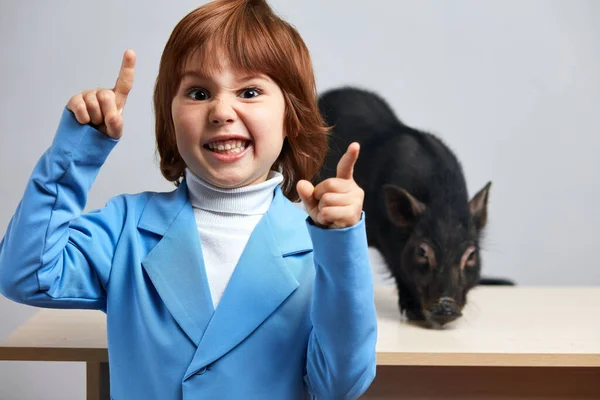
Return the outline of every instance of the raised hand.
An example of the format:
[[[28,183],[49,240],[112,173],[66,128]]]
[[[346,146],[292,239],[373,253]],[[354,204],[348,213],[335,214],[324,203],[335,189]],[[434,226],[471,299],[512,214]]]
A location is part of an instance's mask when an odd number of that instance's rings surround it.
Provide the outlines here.
[[[101,88],[90,90],[86,90],[72,97],[67,104],[67,109],[73,112],[78,122],[82,124],[92,123],[99,131],[114,139],[118,139],[122,136],[123,128],[123,120],[122,113],[129,93],[132,87],[134,79],[134,70],[136,58],[136,53],[132,50],[126,50],[123,56],[121,67],[115,85],[113,89],[105,89]]]
[[[332,229],[338,229],[352,226],[359,222],[363,206],[364,192],[356,183],[353,178],[353,168],[358,158],[360,146],[355,142],[350,144],[347,150],[338,163],[336,177],[328,179],[320,183],[315,187],[309,182],[305,180],[300,180],[297,185],[298,194],[303,201],[311,218],[317,225]]]

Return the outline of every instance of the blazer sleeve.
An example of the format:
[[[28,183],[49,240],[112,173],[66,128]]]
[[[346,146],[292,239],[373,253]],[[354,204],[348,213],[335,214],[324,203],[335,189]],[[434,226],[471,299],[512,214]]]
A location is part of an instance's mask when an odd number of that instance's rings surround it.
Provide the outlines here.
[[[78,123],[73,114],[65,107],[52,143],[37,162],[27,184],[23,195],[0,243],[0,293],[13,301],[38,307],[106,309],[106,292],[114,252],[123,227],[123,213],[122,199],[118,197],[111,199],[104,208],[81,215],[87,201],[89,191],[103,163],[118,141],[103,134],[91,126]]]
[[[316,269],[311,310],[311,317],[313,326],[308,345],[305,381],[311,392],[319,399],[356,399],[366,391],[375,377],[376,364],[377,319],[374,298],[373,278],[368,251],[363,211],[360,221],[352,227],[341,229],[322,229],[313,224],[309,217],[306,222],[313,241],[315,269]]]

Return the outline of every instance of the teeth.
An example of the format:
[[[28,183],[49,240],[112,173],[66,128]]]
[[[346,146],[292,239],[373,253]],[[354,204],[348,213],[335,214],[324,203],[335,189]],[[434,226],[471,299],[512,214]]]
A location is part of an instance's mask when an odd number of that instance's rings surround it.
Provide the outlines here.
[[[246,148],[245,144],[246,142],[242,140],[228,140],[226,141],[212,142],[208,144],[208,148],[213,151],[226,152],[238,153],[242,151]]]

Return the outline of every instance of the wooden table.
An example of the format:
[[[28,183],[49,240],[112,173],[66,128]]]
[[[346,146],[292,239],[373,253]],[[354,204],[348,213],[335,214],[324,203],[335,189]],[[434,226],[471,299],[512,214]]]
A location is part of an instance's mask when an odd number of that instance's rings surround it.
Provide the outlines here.
[[[398,314],[394,287],[381,286],[376,289],[379,330],[377,349],[378,370],[376,378],[364,398],[369,400],[400,399],[422,400],[435,399],[600,399],[600,287],[481,287],[472,291],[463,317],[443,330],[429,330],[408,323]],[[87,400],[108,399],[108,365],[104,314],[95,311],[42,309],[0,343],[0,360],[57,361],[78,361],[87,363]]]
[[[506,287],[478,287],[471,292],[463,317],[444,330],[430,330],[406,323],[398,315],[393,287],[380,287],[376,292],[379,325],[378,348],[378,373],[365,398],[372,400],[395,399],[572,399],[600,399],[600,287]]]

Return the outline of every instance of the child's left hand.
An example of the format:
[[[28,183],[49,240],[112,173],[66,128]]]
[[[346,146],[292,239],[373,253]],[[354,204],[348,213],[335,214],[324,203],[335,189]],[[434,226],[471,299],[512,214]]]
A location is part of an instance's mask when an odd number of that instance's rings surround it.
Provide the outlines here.
[[[319,226],[331,229],[351,227],[360,221],[363,206],[364,192],[356,183],[353,178],[353,168],[358,158],[360,146],[355,142],[350,144],[346,152],[340,160],[337,166],[337,177],[326,179],[315,187],[309,182],[305,180],[300,180],[297,185],[297,191],[313,221]]]

